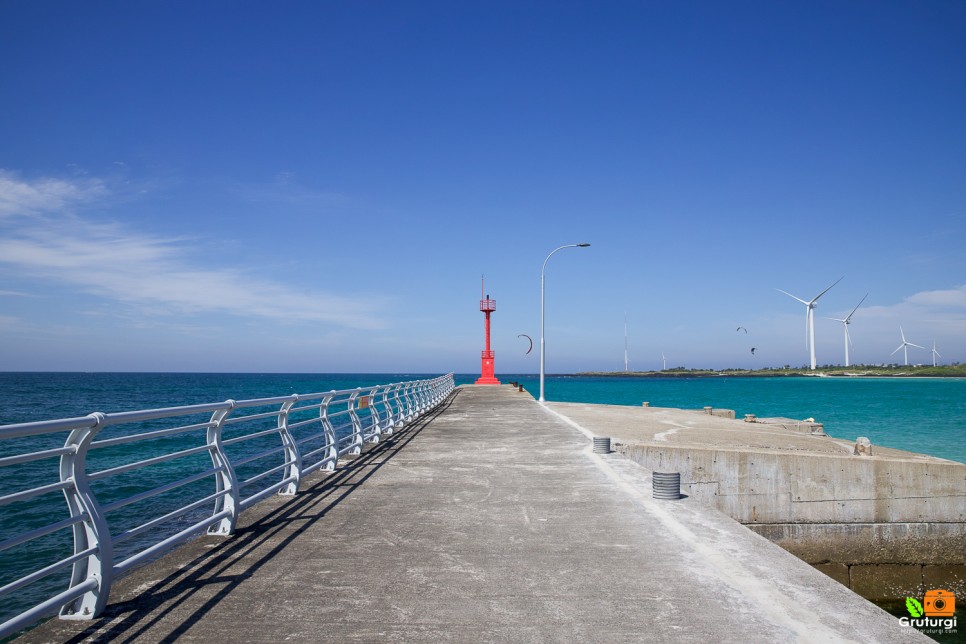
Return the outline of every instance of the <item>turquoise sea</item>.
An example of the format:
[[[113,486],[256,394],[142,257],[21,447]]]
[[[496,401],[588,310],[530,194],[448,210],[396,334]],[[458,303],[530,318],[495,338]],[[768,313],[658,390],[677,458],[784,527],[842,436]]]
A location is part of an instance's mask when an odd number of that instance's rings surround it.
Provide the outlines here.
[[[966,379],[770,377],[766,378],[715,377],[681,378],[592,377],[556,375],[545,378],[547,400],[640,406],[645,400],[655,407],[701,408],[705,406],[734,409],[739,417],[749,412],[764,417],[815,418],[834,437],[851,440],[866,435],[874,444],[923,453],[966,463]],[[12,373],[0,373],[0,425],[87,415],[93,412],[115,412],[193,404],[319,392],[411,380],[439,375],[406,373],[334,374]],[[34,565],[24,557],[12,564],[0,554],[0,587]],[[532,374],[497,374],[503,383],[517,381],[536,398],[539,391],[539,377]],[[0,521],[0,542],[17,532],[20,519]],[[10,493],[11,478],[0,470],[0,496]],[[473,383],[477,374],[456,375],[456,384]],[[37,521],[49,522],[48,511],[35,510]],[[26,592],[17,598],[28,605],[38,600]],[[0,440],[0,457],[8,452]],[[2,614],[17,607],[7,606],[0,608]],[[52,547],[67,547],[67,543],[55,543]],[[0,614],[0,622],[11,615]]]
[[[727,377],[681,378],[590,377],[553,375],[545,377],[545,396],[549,400],[638,406],[646,400],[653,406],[689,408],[712,407],[734,409],[740,418],[744,413],[800,419],[811,418],[823,423],[827,434],[849,440],[865,435],[875,444],[966,462],[966,379],[793,377],[753,378]],[[199,403],[324,391],[413,379],[437,374],[221,374],[117,373],[0,373],[0,425],[82,415],[96,411],[111,412]],[[531,374],[497,374],[503,383],[517,381],[536,397],[540,388],[538,376]],[[473,383],[477,374],[458,374],[456,384]]]

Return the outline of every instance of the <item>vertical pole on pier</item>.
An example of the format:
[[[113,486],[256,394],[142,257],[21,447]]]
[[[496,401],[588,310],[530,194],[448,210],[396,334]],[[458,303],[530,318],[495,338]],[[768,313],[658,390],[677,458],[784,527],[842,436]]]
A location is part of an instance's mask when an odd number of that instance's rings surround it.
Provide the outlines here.
[[[496,308],[496,304],[495,300],[490,299],[488,294],[483,296],[485,289],[483,277],[481,280],[481,290],[480,311],[484,313],[485,317],[485,348],[482,353],[481,358],[481,377],[477,379],[475,384],[486,385],[496,385],[501,384],[499,380],[495,378],[495,353],[491,350],[490,335],[490,318],[491,314]]]

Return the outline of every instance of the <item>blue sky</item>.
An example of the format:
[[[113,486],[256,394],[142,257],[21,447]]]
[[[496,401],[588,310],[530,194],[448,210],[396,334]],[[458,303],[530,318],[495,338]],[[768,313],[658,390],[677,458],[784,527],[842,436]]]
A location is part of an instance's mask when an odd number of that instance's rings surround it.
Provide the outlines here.
[[[540,264],[559,245],[589,241],[591,248],[559,251],[547,264],[547,371],[623,370],[625,317],[631,369],[686,367],[755,367],[805,364],[804,306],[775,289],[809,299],[843,276],[816,308],[816,350],[819,364],[844,362],[842,318],[868,293],[852,320],[853,362],[901,362],[899,325],[910,341],[939,351],[944,363],[966,360],[966,4],[956,1],[898,2],[863,2],[99,2],[0,2],[0,370],[410,372],[478,372],[483,339],[479,278],[497,303],[492,326],[497,373],[539,371]],[[909,362],[931,362],[930,351],[910,348]],[[535,338],[530,355],[519,333]]]

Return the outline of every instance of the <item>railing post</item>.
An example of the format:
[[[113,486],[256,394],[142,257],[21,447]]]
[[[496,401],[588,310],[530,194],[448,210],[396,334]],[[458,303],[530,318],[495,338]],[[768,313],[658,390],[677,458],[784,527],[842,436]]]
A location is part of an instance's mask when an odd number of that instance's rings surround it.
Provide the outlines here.
[[[455,388],[455,382],[453,374],[448,374],[444,379],[442,384],[443,388],[443,393],[442,397],[441,402],[445,401]]]
[[[393,387],[390,385],[383,385],[378,388],[378,393],[373,392],[373,398],[381,394],[381,397],[385,418],[380,421],[381,430],[385,434],[390,435],[393,433],[395,424],[392,407],[389,401],[389,392]]]
[[[446,387],[447,381],[445,376],[437,378],[434,382],[434,407],[435,407],[441,404],[445,398],[447,392]]]
[[[326,453],[324,459],[329,463],[324,467],[328,471],[333,471],[337,468],[339,453],[334,428],[328,416],[328,407],[335,394],[333,393],[324,397],[320,406],[320,422],[322,425],[326,442]]]
[[[417,380],[410,383],[410,392],[412,403],[413,418],[417,418],[421,415],[420,411],[419,388],[419,384]]]
[[[428,392],[428,387],[426,382],[420,382],[417,386],[417,395],[419,402],[419,413],[422,414],[429,408],[429,402],[427,394]]]
[[[404,417],[407,422],[411,421],[414,417],[414,403],[412,397],[412,382],[407,382],[403,384],[403,395],[405,402],[405,406]]]
[[[382,425],[378,414],[378,410],[374,404],[375,397],[374,392],[378,390],[378,387],[367,389],[365,395],[360,400],[366,400],[365,408],[369,409],[370,427],[369,425],[370,434],[367,441],[373,443],[377,443],[381,440],[381,436],[383,432]],[[363,437],[366,440],[365,434]]]
[[[240,499],[237,477],[224,449],[222,434],[222,429],[225,421],[234,409],[235,404],[234,400],[228,400],[226,409],[218,410],[213,413],[211,420],[212,425],[208,428],[206,439],[215,471],[216,492],[221,493],[217,498],[215,503],[214,514],[229,510],[230,514],[208,528],[208,534],[227,536],[232,534],[238,518]]]
[[[413,383],[413,407],[416,412],[416,419],[423,415],[423,387],[418,380]]]
[[[361,422],[356,412],[356,399],[361,391],[361,387],[352,393],[347,402],[347,407],[352,427],[352,432],[351,454],[356,455],[361,454],[364,442],[362,431]]]
[[[403,383],[397,383],[393,388],[393,396],[395,403],[395,410],[393,414],[393,421],[394,427],[401,427],[405,425],[404,410],[404,404],[400,397],[400,391],[403,387]]]
[[[291,399],[282,404],[278,418],[278,427],[284,450],[283,454],[286,466],[283,479],[292,479],[287,485],[279,490],[279,495],[293,495],[297,493],[300,486],[303,465],[301,453],[288,427],[289,413],[292,407],[298,400],[298,395],[294,394]]]
[[[442,401],[443,379],[441,378],[435,378],[430,385],[431,389],[432,407],[434,408]]]
[[[87,556],[73,563],[70,584],[71,589],[91,580],[96,581],[96,586],[72,602],[62,607],[60,617],[67,619],[91,619],[101,613],[108,599],[113,579],[113,547],[110,530],[105,517],[91,490],[86,472],[86,458],[90,444],[105,422],[104,414],[98,412],[89,415],[95,420],[94,426],[71,430],[64,447],[73,447],[75,451],[61,456],[59,470],[61,482],[70,482],[70,487],[63,489],[71,517],[84,519],[72,526],[75,556],[88,552]]]

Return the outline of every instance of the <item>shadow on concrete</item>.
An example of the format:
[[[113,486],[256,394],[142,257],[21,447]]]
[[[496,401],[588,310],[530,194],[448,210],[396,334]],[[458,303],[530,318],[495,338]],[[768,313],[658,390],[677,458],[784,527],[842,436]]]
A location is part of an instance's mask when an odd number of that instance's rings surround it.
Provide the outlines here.
[[[338,469],[330,473],[315,473],[307,479],[312,483],[293,498],[279,497],[255,506],[240,517],[240,525],[233,536],[227,538],[203,536],[191,541],[153,563],[134,571],[118,585],[113,594],[118,597],[130,597],[110,603],[101,616],[83,624],[83,632],[74,631],[80,624],[64,625],[62,621],[52,630],[61,632],[66,642],[130,642],[148,638],[157,641],[174,641],[184,634],[242,582],[257,573],[259,569],[363,485],[372,476],[417,437],[427,424],[446,410],[460,393],[458,388],[439,407],[376,444],[370,446],[359,456],[341,461]],[[208,596],[203,603],[181,619],[177,628],[168,633],[148,632],[159,624],[166,613],[183,608],[197,595]],[[43,626],[25,635],[28,641],[35,635],[49,642],[50,633]],[[243,573],[228,572],[247,559]],[[145,588],[144,577],[153,580]],[[215,586],[221,587],[212,594],[210,588]],[[158,582],[158,574],[168,574]],[[269,546],[267,551],[254,554]]]

